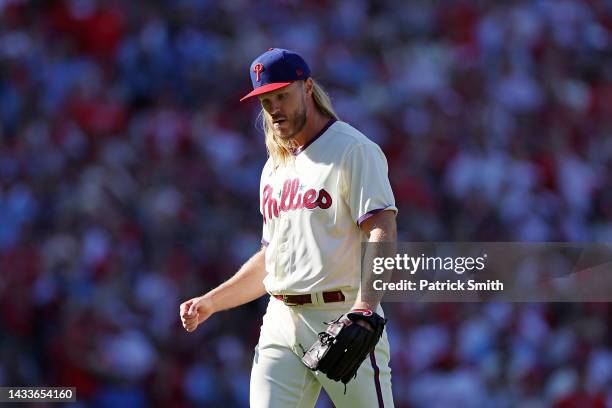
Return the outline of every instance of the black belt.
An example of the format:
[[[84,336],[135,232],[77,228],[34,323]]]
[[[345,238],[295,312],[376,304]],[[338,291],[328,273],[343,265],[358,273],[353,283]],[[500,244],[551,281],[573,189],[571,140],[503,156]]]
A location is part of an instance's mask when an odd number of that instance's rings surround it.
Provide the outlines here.
[[[308,304],[312,303],[312,295],[310,294],[293,295],[273,294],[272,296],[277,299],[283,301],[287,305],[291,306],[296,305],[301,305]],[[328,292],[323,292],[322,296],[325,303],[341,302],[345,300],[344,294],[340,291],[332,291]]]

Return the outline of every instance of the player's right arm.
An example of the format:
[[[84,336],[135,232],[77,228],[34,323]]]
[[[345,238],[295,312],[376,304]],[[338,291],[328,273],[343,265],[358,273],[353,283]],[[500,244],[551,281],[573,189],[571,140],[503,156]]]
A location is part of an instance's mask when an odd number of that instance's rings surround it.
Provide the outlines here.
[[[228,280],[214,289],[199,297],[196,297],[184,302],[180,306],[180,314],[183,326],[187,332],[191,332],[195,330],[197,326],[206,320],[213,314],[217,312],[235,307],[247,303],[260,297],[266,293],[263,281],[266,274],[265,267],[265,254],[266,248],[265,246],[254,255],[239,269],[237,273]]]

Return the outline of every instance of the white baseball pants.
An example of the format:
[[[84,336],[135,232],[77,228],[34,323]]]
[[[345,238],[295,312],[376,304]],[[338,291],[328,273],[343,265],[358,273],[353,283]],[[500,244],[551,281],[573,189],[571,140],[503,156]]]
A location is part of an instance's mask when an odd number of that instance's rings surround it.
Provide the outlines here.
[[[288,306],[278,299],[271,297],[263,321],[258,344],[256,348],[252,368],[250,386],[250,408],[314,408],[322,386],[326,391],[337,408],[353,408],[394,407],[391,389],[391,371],[389,366],[390,352],[386,330],[373,352],[363,363],[357,373],[357,377],[349,382],[345,388],[343,383],[331,380],[321,373],[311,371],[301,361],[301,356],[317,339],[317,334],[328,326],[323,322],[330,322],[349,310],[354,301],[310,304],[298,306]],[[380,305],[376,313],[384,315]]]

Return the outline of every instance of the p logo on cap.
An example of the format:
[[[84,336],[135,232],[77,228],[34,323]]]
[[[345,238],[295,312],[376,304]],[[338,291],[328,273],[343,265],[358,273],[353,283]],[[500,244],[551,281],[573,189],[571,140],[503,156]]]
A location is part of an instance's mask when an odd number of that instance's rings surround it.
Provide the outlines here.
[[[250,93],[239,100],[242,101],[251,97],[276,90],[289,85],[298,80],[304,80],[310,77],[310,69],[302,57],[293,51],[277,48],[270,48],[254,60],[251,65],[250,73],[253,89]]]
[[[263,73],[264,68],[263,64],[259,63],[257,63],[253,68],[253,72],[255,72],[256,76],[256,81],[259,82],[260,82],[260,75],[262,71]]]

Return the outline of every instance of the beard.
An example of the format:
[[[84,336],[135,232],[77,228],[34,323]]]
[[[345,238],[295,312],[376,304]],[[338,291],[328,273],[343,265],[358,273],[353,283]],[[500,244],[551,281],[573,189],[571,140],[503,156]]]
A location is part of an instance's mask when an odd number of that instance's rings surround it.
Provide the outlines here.
[[[273,127],[274,134],[281,139],[289,143],[292,142],[296,135],[301,132],[305,125],[307,120],[307,108],[302,97],[302,107],[293,114],[288,116],[285,121],[281,125],[286,127],[285,129]]]

